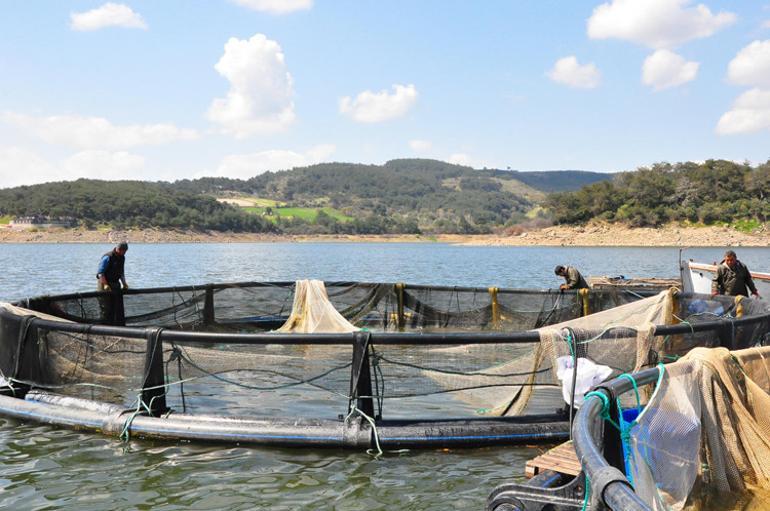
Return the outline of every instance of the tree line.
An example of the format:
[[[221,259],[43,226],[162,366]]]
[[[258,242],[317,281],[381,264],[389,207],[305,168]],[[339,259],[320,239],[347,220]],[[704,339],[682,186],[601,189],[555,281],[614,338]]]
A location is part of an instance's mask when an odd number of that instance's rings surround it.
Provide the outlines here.
[[[674,164],[660,163],[631,172],[617,174],[612,180],[595,183],[574,191],[550,194],[544,204],[557,224],[578,224],[593,220],[624,223],[635,227],[656,226],[669,222],[683,222],[709,224],[720,223],[732,223],[743,220],[765,223],[770,217],[770,161],[755,166],[724,160],[708,160],[702,163],[687,162]]]
[[[105,181],[80,179],[72,182],[58,182],[0,190],[0,215],[23,216],[42,215],[52,218],[72,218],[83,227],[92,228],[103,223],[116,228],[149,227],[202,230],[254,232],[275,231],[275,226],[261,217],[250,215],[230,205],[219,202],[213,197],[175,191],[164,185],[135,181]]]

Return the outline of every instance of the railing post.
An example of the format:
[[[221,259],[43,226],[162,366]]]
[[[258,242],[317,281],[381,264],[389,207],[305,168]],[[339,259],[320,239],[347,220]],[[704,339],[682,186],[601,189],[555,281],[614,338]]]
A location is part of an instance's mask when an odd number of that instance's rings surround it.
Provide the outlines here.
[[[9,342],[3,351],[3,359],[0,363],[4,374],[10,376],[10,381],[5,382],[0,391],[0,395],[6,395],[19,398],[23,398],[30,389],[30,385],[19,381],[39,382],[41,374],[40,365],[40,334],[34,323],[36,316],[14,316],[10,319],[4,319],[0,324],[3,328],[2,334],[6,335],[8,339],[17,338],[15,347]]]
[[[720,340],[720,346],[732,350],[736,349],[736,345],[735,328],[733,322],[730,320],[722,320],[721,325],[717,328],[718,336]]]
[[[604,421],[604,443],[604,456],[608,463],[619,470],[627,477],[621,434],[613,424],[609,421]],[[615,424],[621,424],[619,419],[622,412],[619,408],[615,399],[610,399],[610,405],[609,414],[611,421]]]
[[[147,340],[144,373],[144,380],[142,384],[141,400],[152,416],[157,417],[167,412],[165,380],[163,361],[163,357],[162,328],[152,328],[146,330],[146,338]]]
[[[395,288],[397,296],[397,326],[399,331],[402,331],[405,327],[404,300],[404,293],[405,283],[396,283]]]
[[[210,283],[205,286],[205,295],[203,313],[203,321],[205,325],[211,325],[215,323],[214,295],[213,291],[213,287]]]
[[[372,389],[369,356],[368,349],[371,335],[369,332],[359,331],[354,333],[353,354],[351,370],[350,391],[349,395],[351,400],[356,399],[356,408],[368,416],[374,418],[374,407],[372,395]]]
[[[498,297],[498,293],[499,289],[496,287],[489,287],[488,290],[490,297],[491,301],[492,323],[492,327],[495,329],[499,328],[500,318],[499,306]]]
[[[582,316],[586,316],[590,315],[589,296],[589,288],[582,288],[578,290],[579,297],[582,307]]]
[[[102,318],[103,324],[114,326],[125,326],[125,318],[123,294],[122,290],[113,289],[109,291],[102,291],[102,295],[98,297]]]

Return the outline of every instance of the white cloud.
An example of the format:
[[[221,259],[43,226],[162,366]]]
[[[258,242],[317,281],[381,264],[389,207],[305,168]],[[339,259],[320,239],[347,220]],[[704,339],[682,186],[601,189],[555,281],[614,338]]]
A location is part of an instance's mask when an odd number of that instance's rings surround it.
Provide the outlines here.
[[[409,141],[409,146],[414,152],[419,153],[424,153],[429,152],[432,148],[432,142],[425,140],[415,139]]]
[[[731,110],[722,115],[717,125],[716,130],[720,135],[750,133],[770,128],[770,91],[766,91],[755,88],[745,92],[736,99]]]
[[[468,154],[462,153],[455,153],[446,158],[445,162],[452,164],[473,167],[473,162],[471,158]]]
[[[567,56],[556,61],[553,67],[547,74],[553,81],[567,85],[576,88],[594,88],[598,86],[601,80],[601,75],[596,66],[592,63],[581,65],[575,56]]]
[[[407,85],[393,84],[393,93],[383,90],[379,92],[365,91],[360,93],[353,99],[347,96],[340,99],[339,104],[339,111],[355,121],[365,123],[376,123],[402,117],[415,105],[418,95],[415,86],[411,84]]]
[[[126,179],[146,179],[150,176],[143,177],[137,174],[144,170],[145,162],[143,157],[125,152],[85,151],[73,155],[61,162],[52,163],[27,149],[19,147],[0,147],[0,188],[20,186],[55,181],[72,180],[80,178],[88,178],[109,180]]]
[[[58,169],[31,151],[18,147],[0,147],[0,188],[13,187],[28,184],[38,183],[60,179]]]
[[[293,97],[293,83],[291,75],[287,70],[280,44],[261,34],[256,34],[246,41],[231,37],[225,45],[224,53],[215,66],[216,70],[230,82],[230,89],[225,98],[215,98],[208,111],[208,118],[221,126],[223,131],[239,138],[244,138],[251,135],[277,132],[286,129],[295,119]]]
[[[72,180],[81,177],[106,180],[141,179],[137,174],[143,170],[145,165],[144,157],[123,151],[117,152],[111,152],[98,150],[80,152],[66,159],[62,165],[63,174]]]
[[[72,30],[81,31],[92,31],[110,27],[117,27],[145,29],[149,28],[143,18],[126,5],[109,2],[95,9],[89,11],[78,13],[71,13],[70,18],[70,26]]]
[[[0,119],[20,129],[49,143],[87,149],[121,149],[145,145],[160,145],[182,140],[193,140],[198,138],[197,131],[189,129],[181,129],[171,124],[159,124],[115,126],[106,119],[99,117],[61,116],[38,117],[8,112],[0,115]]]
[[[743,85],[762,87],[770,87],[770,40],[763,41],[754,41],[742,49],[737,54],[728,65],[728,78],[732,83]]]
[[[645,59],[642,70],[642,80],[644,84],[652,87],[657,91],[672,87],[678,86],[693,80],[696,76],[699,68],[699,62],[687,61],[681,56],[669,50],[664,49],[660,49],[651,54]]]
[[[268,171],[277,171],[315,164],[325,161],[335,152],[336,146],[329,144],[324,144],[313,147],[303,153],[286,150],[270,150],[247,154],[231,155],[224,157],[213,175],[218,176],[245,179],[250,178]],[[199,177],[212,174],[204,172]]]
[[[701,4],[691,7],[691,0],[612,0],[595,8],[588,22],[588,36],[593,39],[601,39],[616,38],[642,44],[654,48],[664,48],[673,47],[693,39],[708,37],[720,29],[734,23],[737,15],[727,12],[713,14],[707,6]]]
[[[236,4],[256,11],[267,12],[273,14],[284,14],[302,10],[310,9],[313,5],[313,0],[231,0]]]

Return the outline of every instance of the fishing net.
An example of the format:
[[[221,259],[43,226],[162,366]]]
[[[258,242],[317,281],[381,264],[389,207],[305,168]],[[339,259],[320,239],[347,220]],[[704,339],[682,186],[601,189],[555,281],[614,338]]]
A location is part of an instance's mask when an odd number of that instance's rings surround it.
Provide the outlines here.
[[[415,330],[522,331],[560,322],[634,301],[651,294],[647,291],[632,291],[619,288],[603,289],[584,294],[573,291],[430,286],[384,283],[325,282],[324,286],[330,303],[346,320],[358,328],[365,327],[374,331]],[[295,281],[270,283],[239,283],[140,290],[131,289],[121,293],[88,293],[32,298],[20,302],[24,307],[80,323],[159,327],[208,332],[258,332],[278,329],[289,319],[297,294]]]
[[[296,282],[292,311],[285,324],[275,331],[280,332],[321,333],[342,333],[351,332],[359,330],[346,320],[334,307],[330,302],[323,282],[318,280],[302,280]]]
[[[630,428],[626,443],[628,476],[636,492],[654,510],[705,509],[766,509],[770,504],[770,370],[770,347],[757,347],[731,352],[724,348],[710,350],[697,348],[676,363],[665,366],[652,397]]]
[[[615,289],[587,293],[417,286],[381,283],[253,283],[132,291],[123,295],[88,293],[26,300],[20,305],[77,323],[31,321],[29,312],[0,307],[0,368],[7,381],[72,397],[101,401],[137,411],[163,400],[163,410],[178,414],[213,414],[231,417],[302,417],[310,419],[337,419],[348,414],[355,403],[370,402],[372,417],[396,420],[554,415],[565,407],[554,369],[558,357],[586,358],[613,367],[613,375],[677,358],[692,347],[752,343],[769,328],[760,324],[705,334],[695,330],[671,337],[656,336],[651,324],[686,323],[694,326],[703,321],[762,313],[763,307],[750,300],[737,304],[733,298],[662,293],[649,298]],[[89,325],[105,322],[105,300],[122,298],[126,326],[100,330]],[[300,337],[319,325],[344,331]],[[296,333],[264,333],[286,324]]]

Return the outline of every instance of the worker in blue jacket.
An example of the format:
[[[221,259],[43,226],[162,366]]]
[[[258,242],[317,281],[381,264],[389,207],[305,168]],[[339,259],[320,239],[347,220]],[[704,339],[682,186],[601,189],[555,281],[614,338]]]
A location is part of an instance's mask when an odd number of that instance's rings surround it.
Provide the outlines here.
[[[125,277],[125,255],[128,249],[128,245],[125,241],[120,243],[112,250],[102,256],[97,272],[97,290],[104,291],[128,289]]]

